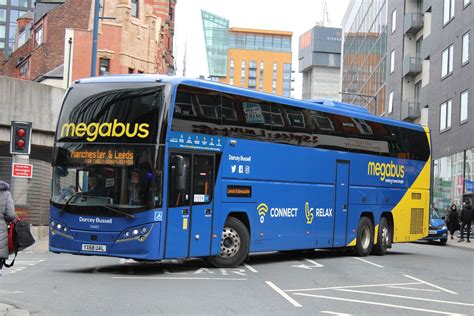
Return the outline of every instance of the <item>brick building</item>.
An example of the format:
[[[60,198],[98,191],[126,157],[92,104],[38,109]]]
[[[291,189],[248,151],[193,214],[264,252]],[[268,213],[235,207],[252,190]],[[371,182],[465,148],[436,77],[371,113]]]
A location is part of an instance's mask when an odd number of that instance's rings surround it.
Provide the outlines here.
[[[17,20],[17,33],[14,51],[3,64],[3,75],[13,77],[37,81],[45,81],[49,84],[65,87],[73,80],[90,76],[93,20],[93,8],[94,0],[37,0],[34,14],[25,14]],[[174,8],[177,0],[108,0],[102,2],[100,15],[114,19],[100,19],[97,58],[96,74],[143,73],[156,73],[165,74],[174,73],[174,63],[172,54],[174,26]],[[63,74],[62,78],[57,75],[62,68]]]

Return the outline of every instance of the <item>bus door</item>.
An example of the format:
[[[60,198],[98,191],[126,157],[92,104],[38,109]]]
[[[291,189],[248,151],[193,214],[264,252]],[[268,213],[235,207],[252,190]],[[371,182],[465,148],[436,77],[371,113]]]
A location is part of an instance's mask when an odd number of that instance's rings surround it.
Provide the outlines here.
[[[209,155],[195,155],[179,153],[171,153],[170,158],[170,165],[168,187],[169,196],[168,201],[165,253],[165,258],[182,258],[190,256],[204,256],[210,254],[211,231],[213,214],[212,201],[213,185],[214,157]]]
[[[333,247],[342,247],[346,245],[347,222],[348,210],[349,179],[349,167],[350,165],[348,161],[337,161],[336,174],[336,187],[335,208],[334,213],[335,217],[334,228]]]

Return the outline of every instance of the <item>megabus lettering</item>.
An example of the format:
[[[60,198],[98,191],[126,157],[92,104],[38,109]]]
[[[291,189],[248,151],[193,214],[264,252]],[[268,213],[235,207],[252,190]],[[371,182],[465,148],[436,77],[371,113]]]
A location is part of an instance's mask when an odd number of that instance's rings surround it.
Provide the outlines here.
[[[389,163],[372,162],[372,161],[368,163],[368,175],[375,176],[379,177],[381,181],[385,181],[386,178],[404,178],[405,174],[404,167],[406,166],[402,165],[396,164],[392,161]]]
[[[115,119],[114,119],[113,123],[88,123],[90,124],[82,123],[64,123],[61,129],[61,137],[82,137],[87,136],[87,141],[92,142],[96,140],[98,136],[105,137],[121,137],[125,135],[130,138],[136,137],[145,138],[149,136],[149,124],[145,123],[138,124],[122,123]]]

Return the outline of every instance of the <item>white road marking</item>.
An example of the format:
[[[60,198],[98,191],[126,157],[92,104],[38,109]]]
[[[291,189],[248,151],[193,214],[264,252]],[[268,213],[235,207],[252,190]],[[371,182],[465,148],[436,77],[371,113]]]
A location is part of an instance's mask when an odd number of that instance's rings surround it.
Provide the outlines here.
[[[410,283],[402,283],[382,284],[361,285],[347,286],[326,287],[320,288],[299,289],[286,290],[285,292],[299,292],[307,291],[328,290],[334,289],[349,288],[353,288],[374,287],[392,286],[403,285],[410,285],[421,284],[418,282],[414,282]]]
[[[0,290],[0,294],[2,295],[13,294],[24,294],[24,292],[20,291],[14,291]]]
[[[249,270],[254,273],[258,273],[258,271],[251,266],[247,264],[244,263],[244,266]]]
[[[424,301],[434,302],[444,304],[462,305],[465,306],[474,306],[474,304],[473,304],[458,302],[449,301],[436,299],[431,299],[414,297],[399,295],[380,293],[365,291],[354,290],[346,289],[338,289],[337,291],[351,292],[356,293],[366,294],[373,295],[384,296],[400,298],[415,300]]]
[[[390,288],[400,289],[411,290],[421,291],[432,292],[438,292],[438,293],[442,291],[439,290],[425,289],[414,288],[398,286],[387,286]]]
[[[297,307],[302,307],[302,305],[292,298],[277,286],[273,283],[270,281],[265,281],[268,286],[269,286],[284,298],[294,306]]]
[[[13,267],[9,268],[5,268],[1,270],[4,275],[10,274],[14,274],[18,272],[20,272],[28,268],[29,267],[36,265],[45,261],[47,259],[41,258],[28,258],[24,259],[16,259]]]
[[[321,311],[320,313],[330,314],[334,315],[343,316],[351,316],[351,314],[340,313],[336,312],[326,311]]]
[[[390,304],[380,303],[378,302],[366,301],[351,299],[343,298],[318,295],[303,293],[296,293],[293,295],[297,295],[311,297],[328,299],[333,300],[337,300],[363,304],[374,305],[389,307],[403,309],[419,311],[430,313],[434,313],[439,314],[455,316],[453,315],[459,315],[459,314],[441,311],[428,309],[417,308],[405,306]]]
[[[312,268],[316,268],[323,267],[323,265],[316,262],[312,260],[304,258],[304,260],[310,263],[311,265],[302,264],[296,265],[292,265],[292,267],[305,269],[310,270],[312,270]]]
[[[228,281],[245,281],[248,279],[232,278],[215,278],[195,277],[133,277],[117,276],[111,278],[116,279],[128,279],[133,280],[131,279],[140,280],[154,280],[158,279],[165,280],[207,280]]]
[[[448,290],[430,283],[416,278],[408,275],[404,275],[404,276],[412,279],[417,281],[431,286],[440,290],[444,291],[448,293],[455,294],[459,294],[453,291]]]
[[[353,258],[361,261],[372,265],[380,268],[383,268],[383,266],[376,264],[366,260],[362,259],[358,257],[353,257]]]

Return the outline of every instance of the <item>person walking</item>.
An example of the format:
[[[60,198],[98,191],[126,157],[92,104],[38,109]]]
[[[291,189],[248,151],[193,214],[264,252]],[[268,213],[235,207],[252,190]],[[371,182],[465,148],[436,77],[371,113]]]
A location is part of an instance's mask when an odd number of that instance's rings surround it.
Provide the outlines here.
[[[0,277],[1,275],[1,271],[6,260],[9,256],[8,239],[8,234],[7,223],[14,221],[16,219],[16,215],[13,200],[10,192],[8,183],[0,180]]]
[[[467,242],[470,242],[471,220],[472,221],[473,214],[473,210],[469,200],[466,200],[466,201],[463,206],[461,213],[461,239],[457,241],[460,242],[464,241],[464,233],[467,229]]]
[[[450,208],[448,210],[446,218],[446,223],[451,236],[451,239],[454,239],[454,232],[460,229],[459,219],[459,215],[458,210],[456,204],[452,204]]]

